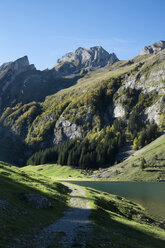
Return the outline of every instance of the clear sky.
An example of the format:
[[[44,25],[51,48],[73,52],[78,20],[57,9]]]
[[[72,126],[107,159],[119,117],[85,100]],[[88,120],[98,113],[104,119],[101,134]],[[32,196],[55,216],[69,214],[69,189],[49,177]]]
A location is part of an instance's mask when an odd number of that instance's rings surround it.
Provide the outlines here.
[[[137,55],[145,45],[149,45],[160,40],[165,40],[165,0],[0,0],[0,64],[8,61],[12,61],[27,54],[31,63],[35,64],[38,69],[52,68],[58,59],[67,52],[73,51],[80,46],[86,48],[101,44],[108,52],[115,52],[119,59],[129,59]]]

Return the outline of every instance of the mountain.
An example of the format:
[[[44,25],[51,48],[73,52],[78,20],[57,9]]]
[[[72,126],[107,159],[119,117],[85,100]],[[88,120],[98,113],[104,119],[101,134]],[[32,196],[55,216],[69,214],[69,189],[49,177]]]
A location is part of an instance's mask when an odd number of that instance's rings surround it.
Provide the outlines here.
[[[55,177],[80,178],[86,176],[111,180],[126,181],[163,181],[165,177],[164,156],[165,134],[161,135],[165,129],[165,48],[147,55],[141,55],[126,61],[116,61],[116,55],[111,56],[101,48],[95,46],[95,49],[79,49],[78,55],[72,54],[59,59],[55,67],[50,70],[40,71],[30,64],[26,56],[15,61],[3,64],[0,69],[0,160],[9,162],[0,162],[0,217],[1,221],[0,236],[1,247],[44,247],[67,246],[66,241],[69,241],[70,246],[103,247],[163,247],[165,238],[165,223],[159,215],[153,216],[143,207],[138,204],[117,195],[112,195],[89,188],[84,189],[77,186],[71,187],[55,181]],[[135,153],[126,160],[117,164],[116,157],[124,151],[126,146],[133,147]],[[68,219],[75,223],[72,228],[68,227]],[[80,227],[80,215],[83,220]],[[87,225],[92,221],[92,227]],[[32,166],[21,167],[28,164]],[[14,163],[17,167],[10,164]]]
[[[61,58],[57,60],[57,64],[55,65],[55,69],[63,74],[77,73],[78,72],[82,69],[89,70],[93,70],[97,68],[98,67],[103,67],[109,64],[112,64],[118,61],[118,59],[114,53],[109,54],[109,53],[100,46],[97,46],[87,49],[80,47],[73,53],[72,52],[68,53]]]
[[[40,71],[35,69],[34,65],[29,64],[29,61],[27,55],[13,62],[3,64],[0,68],[0,112],[2,113],[5,108],[17,105],[18,103],[23,104],[28,103],[34,101],[43,101],[47,95],[50,95],[60,90],[68,87],[76,83],[76,77],[74,80],[74,76],[70,79],[59,76],[57,71],[53,70],[48,70]]]
[[[69,53],[64,56],[60,59],[58,59],[56,66],[51,70],[46,70],[42,71],[36,70],[35,66],[30,64],[27,55],[13,62],[5,63],[0,67],[0,112],[3,112],[4,108],[10,106],[14,106],[19,103],[29,103],[33,101],[43,101],[46,96],[53,94],[60,90],[71,86],[75,84],[79,78],[83,76],[89,70],[104,66],[108,64],[112,64],[118,60],[115,54],[110,54],[101,47],[93,47],[89,49],[78,48],[75,53]],[[68,76],[67,78],[66,73]]]
[[[158,52],[165,48],[165,41],[164,41],[160,40],[162,41],[156,42],[154,44],[147,46],[144,47],[140,53],[140,55],[151,54]]]
[[[98,168],[104,166],[112,165],[115,161],[115,155],[128,140],[135,141],[135,149],[141,148],[159,135],[158,127],[163,131],[165,120],[165,50],[146,56],[138,56],[130,60],[124,61],[118,61],[111,64],[110,55],[100,47],[85,49],[80,48],[73,54],[65,56],[58,60],[57,65],[51,70],[39,71],[27,63],[24,69],[18,74],[14,71],[17,75],[5,79],[4,65],[1,70],[1,85],[6,85],[4,92],[1,91],[0,144],[1,148],[0,153],[0,159],[6,161],[22,165],[33,153],[29,163],[42,163],[54,161],[63,164],[67,164],[77,166],[81,168]],[[75,65],[74,70],[64,70],[66,64],[69,65],[70,63]],[[6,69],[7,73],[11,69]]]

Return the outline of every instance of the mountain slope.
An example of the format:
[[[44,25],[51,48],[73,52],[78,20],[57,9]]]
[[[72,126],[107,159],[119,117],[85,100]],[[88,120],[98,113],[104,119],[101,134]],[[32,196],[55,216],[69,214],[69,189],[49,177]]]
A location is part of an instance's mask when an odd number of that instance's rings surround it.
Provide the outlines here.
[[[124,161],[109,168],[101,170],[92,175],[93,178],[101,178],[108,179],[114,181],[164,181],[165,179],[165,134],[164,134],[150,144],[138,151],[137,151],[127,159]],[[145,162],[143,166],[142,167],[142,162],[145,158]]]
[[[49,96],[42,102],[31,102],[27,104],[21,104],[6,108],[3,112],[0,119],[1,126],[1,130],[5,137],[6,133],[10,132],[10,139],[23,141],[25,146],[24,153],[22,157],[24,159],[28,158],[31,154],[38,150],[48,148],[68,141],[77,139],[81,141],[86,137],[89,142],[94,142],[95,136],[100,137],[100,141],[104,142],[101,137],[105,131],[108,138],[112,134],[113,142],[111,149],[119,149],[125,139],[134,139],[145,126],[153,121],[164,128],[165,110],[165,49],[155,54],[139,56],[127,61],[120,61],[94,71],[90,71],[82,75],[78,80],[78,73],[75,85]],[[65,77],[72,82],[76,74]],[[115,119],[120,121],[115,123],[115,131],[113,126]],[[5,144],[6,137],[1,145]],[[91,155],[91,150],[89,156],[95,156]],[[122,133],[119,136],[118,132]]]

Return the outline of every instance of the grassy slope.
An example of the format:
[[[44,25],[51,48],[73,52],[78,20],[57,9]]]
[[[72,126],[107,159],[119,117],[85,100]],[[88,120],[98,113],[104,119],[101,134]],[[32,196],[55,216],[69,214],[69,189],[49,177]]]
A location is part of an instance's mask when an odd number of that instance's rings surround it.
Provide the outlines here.
[[[24,168],[10,167],[3,163],[0,163],[0,199],[6,199],[9,204],[6,210],[0,211],[0,221],[1,225],[0,234],[0,244],[4,244],[3,247],[11,242],[13,236],[18,238],[20,233],[29,233],[29,232],[47,225],[56,219],[62,216],[63,212],[67,207],[68,196],[66,187],[54,181],[52,178],[41,175],[34,171],[30,173],[30,168],[25,172]],[[93,224],[93,232],[87,235],[87,247],[102,247],[101,244],[105,247],[132,247],[143,248],[148,247],[152,248],[159,247],[163,247],[165,239],[165,231],[160,227],[160,223],[151,220],[149,216],[147,216],[143,208],[139,205],[132,203],[126,199],[91,189],[87,189],[87,195],[90,199],[92,211],[91,218]],[[41,194],[47,197],[51,202],[53,207],[48,209],[36,209],[29,206],[25,201],[21,200],[21,194],[27,192]],[[46,171],[50,176],[50,172]]]
[[[35,228],[42,227],[51,223],[55,220],[59,218],[67,208],[67,203],[69,197],[67,193],[67,188],[63,185],[53,180],[47,178],[43,176],[39,176],[33,173],[28,172],[28,175],[20,169],[13,166],[11,167],[1,162],[0,163],[0,200],[6,200],[8,204],[3,211],[0,206],[0,244],[5,244],[22,233],[25,232],[34,231]],[[29,205],[23,200],[21,198],[22,193],[31,193],[38,194],[42,195],[46,197],[51,201],[52,207],[47,209],[38,209],[34,208]]]
[[[43,164],[45,165],[31,166],[31,165],[23,167],[22,170],[23,170],[28,173],[29,172],[36,172],[40,174],[45,176],[49,176],[53,178],[63,179],[66,178],[74,179],[83,178],[85,175],[85,171],[75,169],[69,166],[62,166],[55,164]]]
[[[113,195],[88,188],[87,191],[87,195],[91,200],[92,212],[91,219],[94,224],[94,229],[93,233],[88,235],[88,247],[94,248],[97,247],[105,247],[126,248],[130,247],[141,248],[149,248],[164,247],[165,243],[165,230],[160,227],[160,223],[156,222],[147,215],[144,210],[141,206],[133,203],[123,198]]]
[[[165,180],[165,135],[164,135],[148,145],[140,151],[137,152],[132,156],[128,159],[114,166],[107,169],[104,169],[100,171],[97,171],[91,176],[97,178],[99,177],[104,178],[115,181],[148,181]],[[146,168],[142,170],[140,167],[140,165],[142,158],[145,158],[146,162]]]

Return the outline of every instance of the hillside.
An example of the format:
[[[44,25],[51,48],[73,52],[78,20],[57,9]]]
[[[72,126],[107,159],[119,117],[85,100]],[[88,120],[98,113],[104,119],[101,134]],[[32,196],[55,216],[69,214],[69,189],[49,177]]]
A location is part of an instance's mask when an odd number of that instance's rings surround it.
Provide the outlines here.
[[[1,146],[0,159],[17,164],[25,164],[26,160],[30,158],[28,162],[30,164],[54,162],[76,166],[80,168],[95,168],[106,167],[114,163],[115,156],[125,142],[137,138],[138,142],[138,149],[158,137],[159,133],[157,126],[153,126],[153,121],[162,131],[164,127],[165,105],[165,99],[164,95],[165,91],[165,49],[164,49],[153,54],[141,55],[127,61],[119,61],[111,65],[87,71],[80,71],[74,74],[62,75],[60,79],[67,79],[73,86],[66,89],[62,89],[55,94],[49,95],[50,93],[41,101],[36,98],[28,103],[21,101],[16,102],[12,105],[4,109],[0,118]],[[41,150],[45,152],[43,157],[34,153]],[[147,130],[147,136],[145,138],[145,130]],[[52,150],[44,150],[48,148],[52,148]],[[56,77],[57,82],[61,80]]]
[[[127,159],[122,162],[117,164],[112,167],[95,172],[92,176],[92,178],[109,179],[107,180],[118,181],[164,181],[165,179],[165,134],[160,137],[148,145],[141,149],[142,150],[137,151]],[[145,158],[145,162],[143,168],[142,166],[142,162]]]
[[[75,168],[68,166],[63,166],[55,164],[46,164],[35,166],[29,165],[22,168],[26,173],[30,172],[39,174],[53,178],[59,180],[61,179],[66,180],[66,179],[73,180],[79,179],[84,180],[89,180],[127,181],[165,181],[165,154],[164,150],[165,144],[165,133],[158,138],[152,142],[148,145],[137,151],[134,151],[133,155],[131,155],[125,160],[108,168],[91,171],[89,170],[78,170]],[[145,158],[145,163],[144,168],[141,167],[142,159]]]

